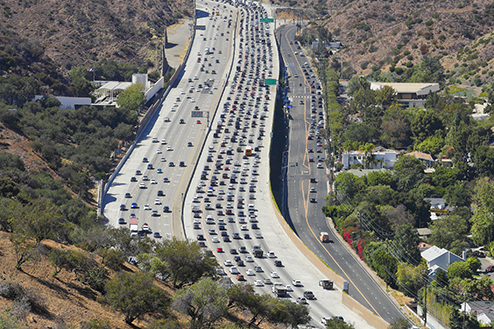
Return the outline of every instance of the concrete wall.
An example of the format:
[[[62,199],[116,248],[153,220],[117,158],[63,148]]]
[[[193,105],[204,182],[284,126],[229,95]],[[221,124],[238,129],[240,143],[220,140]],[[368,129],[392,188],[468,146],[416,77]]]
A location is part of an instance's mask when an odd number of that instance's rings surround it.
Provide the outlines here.
[[[64,110],[69,109],[75,110],[75,106],[80,106],[91,105],[91,98],[87,97],[73,97],[57,96],[56,98],[61,102],[60,109]],[[38,95],[36,95],[34,99],[36,101],[41,99],[46,96]]]
[[[364,319],[372,326],[378,329],[385,329],[389,327],[389,324],[381,318],[377,316],[372,312],[359,303],[349,295],[343,292],[342,297],[342,303],[351,310],[359,316]]]
[[[146,98],[146,102],[147,102],[158,92],[163,88],[164,84],[164,77],[161,77],[151,88],[147,90],[145,94]]]

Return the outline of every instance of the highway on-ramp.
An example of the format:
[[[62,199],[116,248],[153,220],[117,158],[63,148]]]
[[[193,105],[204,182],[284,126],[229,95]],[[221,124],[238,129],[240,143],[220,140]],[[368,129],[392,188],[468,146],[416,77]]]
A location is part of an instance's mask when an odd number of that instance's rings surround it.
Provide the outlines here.
[[[329,192],[328,175],[326,168],[324,146],[324,109],[319,81],[314,69],[298,43],[294,39],[297,27],[293,26],[284,26],[278,30],[278,39],[285,66],[289,75],[289,91],[287,96],[291,101],[289,128],[289,147],[285,188],[287,211],[286,216],[293,229],[307,246],[312,250],[327,264],[342,277],[349,282],[349,294],[360,303],[388,322],[405,316],[391,299],[367,272],[355,257],[333,232],[328,226],[333,224],[328,222],[321,210],[325,199]],[[319,239],[321,231],[329,233],[331,243],[322,243]]]

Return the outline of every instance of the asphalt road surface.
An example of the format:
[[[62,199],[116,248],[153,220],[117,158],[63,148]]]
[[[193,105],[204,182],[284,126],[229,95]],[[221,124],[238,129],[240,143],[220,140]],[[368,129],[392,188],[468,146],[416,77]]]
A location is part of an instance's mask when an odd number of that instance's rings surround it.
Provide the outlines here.
[[[324,204],[324,200],[329,191],[328,174],[324,159],[326,155],[322,147],[325,142],[323,136],[318,137],[318,130],[323,130],[324,122],[322,96],[318,87],[320,83],[316,76],[315,69],[305,63],[310,62],[294,39],[296,31],[296,26],[285,26],[279,30],[277,35],[280,45],[281,51],[289,77],[289,91],[287,95],[291,101],[289,135],[289,151],[287,167],[286,187],[288,219],[292,224],[295,231],[306,245],[310,248],[329,266],[349,282],[349,294],[367,308],[388,322],[404,316],[394,303],[341,242],[333,233],[321,209]],[[322,243],[319,239],[320,232],[328,232],[330,236],[330,243]]]

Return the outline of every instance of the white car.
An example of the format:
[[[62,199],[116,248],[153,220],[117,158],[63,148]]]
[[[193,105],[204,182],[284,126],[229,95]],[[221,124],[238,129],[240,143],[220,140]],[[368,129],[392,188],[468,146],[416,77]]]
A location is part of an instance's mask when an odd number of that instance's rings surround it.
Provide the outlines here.
[[[233,265],[231,261],[232,260],[225,260],[224,263],[225,266],[232,266]]]
[[[162,162],[166,162],[166,160],[163,156],[160,160]]]
[[[277,272],[271,272],[270,274],[272,278],[279,278],[279,276]]]
[[[254,285],[260,287],[264,286],[263,285],[262,281],[260,280],[255,280]]]
[[[246,262],[253,262],[253,260],[251,256],[246,256],[245,259]]]
[[[146,185],[144,183],[140,183],[139,186],[140,189],[142,189],[146,188]]]
[[[219,241],[217,237],[213,237],[212,240],[213,243],[219,243]]]
[[[239,274],[239,272],[236,266],[231,266],[229,270],[230,273],[233,274]]]
[[[268,253],[268,257],[271,258],[276,258],[275,253],[273,251],[269,251]]]
[[[162,151],[159,149],[157,149],[156,152],[156,154],[162,154]]]
[[[290,285],[286,285],[285,287],[287,291],[293,291],[292,287]]]
[[[150,206],[148,205],[150,204],[145,204],[144,206],[144,210],[151,210]]]
[[[166,144],[166,140],[164,139],[162,139],[161,142],[162,146],[164,144]]]
[[[298,286],[302,286],[302,284],[300,280],[295,279],[293,280],[292,281],[293,286],[298,287]]]
[[[254,268],[256,272],[263,272],[262,268],[260,267],[262,266],[255,266],[255,268]]]
[[[248,230],[247,225],[243,224],[245,225],[241,225],[241,230],[243,231]]]
[[[159,199],[155,199],[154,204],[157,205],[161,205],[162,204],[160,200]]]
[[[150,184],[157,184],[157,181],[153,179],[154,180],[151,180]]]
[[[172,151],[172,147],[171,146],[167,146],[167,151]]]
[[[253,270],[252,269],[248,269],[246,272],[246,275],[251,276],[255,275]]]

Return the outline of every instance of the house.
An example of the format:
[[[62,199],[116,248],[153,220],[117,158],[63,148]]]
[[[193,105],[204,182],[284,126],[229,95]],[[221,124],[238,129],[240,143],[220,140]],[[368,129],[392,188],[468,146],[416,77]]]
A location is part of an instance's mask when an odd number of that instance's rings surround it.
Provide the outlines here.
[[[345,151],[341,156],[340,160],[342,163],[344,168],[347,169],[354,165],[361,165],[368,168],[375,169],[382,169],[384,168],[389,169],[393,168],[396,161],[396,151],[392,150],[386,150],[378,151],[374,150],[370,155],[366,155],[364,151]]]
[[[494,320],[494,301],[471,301],[469,302],[464,302],[461,304],[460,311],[470,314],[477,314],[477,319],[481,324],[486,325],[490,325]]]
[[[433,209],[446,209],[446,200],[443,198],[424,198],[424,202],[425,201],[429,202],[431,206],[430,208]]]
[[[466,261],[466,254],[464,251],[462,257],[455,255],[457,254],[452,253],[446,249],[437,247],[438,246],[432,246],[432,247],[422,252],[421,253],[422,258],[426,259],[429,272],[429,277],[433,279],[439,268],[447,272],[449,266],[455,262],[460,261]]]
[[[427,97],[430,92],[436,92],[440,89],[438,83],[393,83],[375,82],[371,82],[370,89],[375,90],[379,90],[385,86],[389,86],[395,90],[397,94],[397,100],[404,108],[413,107],[424,107]]]
[[[417,231],[420,239],[425,240],[427,240],[431,235],[431,230],[428,228],[417,228]]]
[[[429,168],[433,167],[435,162],[431,155],[426,153],[420,152],[414,151],[416,152],[410,152],[405,154],[411,156],[412,156],[421,161]]]

